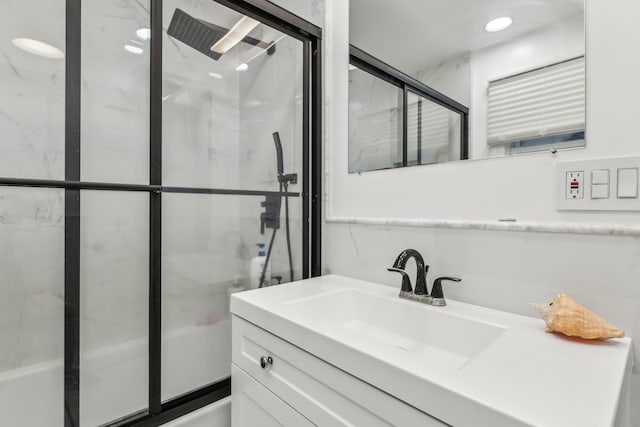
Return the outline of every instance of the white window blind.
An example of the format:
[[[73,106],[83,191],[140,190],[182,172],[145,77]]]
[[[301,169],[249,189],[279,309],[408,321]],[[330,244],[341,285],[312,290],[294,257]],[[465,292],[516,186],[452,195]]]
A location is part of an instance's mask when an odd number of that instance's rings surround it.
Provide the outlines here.
[[[409,104],[408,119],[408,129],[407,127],[409,145],[411,146],[412,142],[418,142],[418,123],[421,123],[421,139],[420,143],[423,147],[432,146],[436,147],[441,146],[448,146],[449,142],[449,120],[450,110],[421,97],[421,116],[419,121],[418,114],[419,110],[417,101],[413,104]]]
[[[570,60],[488,83],[488,144],[493,145],[513,142],[521,140],[581,131],[585,129],[585,61],[584,56]]]
[[[373,170],[399,166],[398,162],[402,163],[402,149],[401,108],[393,108],[369,114],[359,119],[357,132],[349,143],[353,147],[358,149],[358,153],[354,152],[353,161],[350,157],[350,162],[353,170]]]

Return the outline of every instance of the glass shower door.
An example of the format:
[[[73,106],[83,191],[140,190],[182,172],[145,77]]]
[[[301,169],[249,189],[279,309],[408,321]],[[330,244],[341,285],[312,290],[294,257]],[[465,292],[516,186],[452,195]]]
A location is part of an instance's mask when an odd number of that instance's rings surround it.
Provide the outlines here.
[[[209,0],[137,0],[132,2],[89,0],[29,0],[0,2],[0,251],[0,425],[48,427],[158,425],[230,395],[231,352],[229,300],[232,293],[258,287],[261,278],[250,268],[260,249],[271,259],[264,286],[300,279],[319,270],[319,257],[311,266],[311,253],[319,255],[319,166],[310,162],[312,150],[319,160],[320,125],[309,118],[319,117],[320,29],[281,9],[261,8],[245,1]]]
[[[303,200],[302,195],[304,122],[303,97],[303,42],[244,15],[211,1],[165,0],[163,6],[163,151],[162,184],[165,188],[162,203],[162,327],[163,334],[162,393],[163,401],[229,377],[231,364],[229,297],[232,292],[258,287],[259,280],[250,277],[250,264],[262,243],[270,256],[271,276],[267,282],[275,284],[303,278]],[[275,132],[279,136],[282,147],[279,161]]]

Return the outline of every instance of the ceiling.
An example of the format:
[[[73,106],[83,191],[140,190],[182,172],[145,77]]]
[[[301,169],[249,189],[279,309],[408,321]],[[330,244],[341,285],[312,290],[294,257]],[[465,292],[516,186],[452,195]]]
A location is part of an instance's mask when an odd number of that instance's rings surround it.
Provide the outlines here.
[[[584,14],[584,0],[372,0],[350,0],[350,43],[404,72],[409,74],[436,64],[452,56],[498,44],[562,21]],[[510,16],[514,24],[504,32],[488,33],[483,29],[488,21],[501,16]]]

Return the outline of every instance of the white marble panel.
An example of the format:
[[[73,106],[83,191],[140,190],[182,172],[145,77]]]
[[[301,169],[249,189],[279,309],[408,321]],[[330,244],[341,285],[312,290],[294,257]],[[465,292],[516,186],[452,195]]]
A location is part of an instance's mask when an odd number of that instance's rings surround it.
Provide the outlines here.
[[[239,99],[239,72],[234,69],[242,62],[238,45],[216,61],[164,32],[163,34],[163,118],[163,181],[165,185],[225,188],[238,188],[238,183]],[[240,19],[240,14],[213,2],[201,2],[186,0],[168,0],[163,3],[164,25],[168,29],[175,10],[179,8],[195,18],[228,28]]]
[[[129,2],[106,2],[98,0],[84,0],[82,10],[82,46],[81,59],[82,81],[81,118],[81,179],[87,181],[96,181],[138,183],[149,183],[149,96],[150,52],[149,41],[142,40],[135,34],[138,29],[149,28],[149,0]],[[125,50],[125,44],[142,49],[142,54],[136,54]]]
[[[81,195],[80,320],[81,382],[81,418],[83,426],[101,424],[124,415],[121,408],[104,406],[105,398],[115,399],[119,392],[109,380],[114,365],[98,365],[89,370],[82,370],[83,363],[90,365],[95,354],[112,350],[136,341],[146,341],[148,336],[149,242],[149,195],[145,193],[82,190]],[[127,370],[126,381],[118,383],[118,387],[137,391],[129,396],[127,406],[130,412],[147,408],[148,364],[146,346],[141,346],[141,351],[122,353],[128,355],[117,359],[118,370]]]
[[[7,382],[22,372],[63,358],[64,348],[64,195],[63,190],[0,187],[0,379],[0,394],[14,390],[14,384]],[[63,373],[59,369],[46,381],[21,383],[19,389],[22,396],[39,395],[55,402],[63,386]],[[62,407],[50,416],[52,425],[58,425],[55,420],[62,420]]]
[[[471,53],[465,53],[460,55],[456,55],[441,62],[439,64],[428,66],[415,72],[411,72],[411,75],[419,81],[432,88],[448,96],[458,102],[469,107],[471,106],[471,81],[472,57]]]
[[[277,159],[273,133],[279,132],[283,154],[283,170],[285,174],[298,173],[298,183],[289,185],[288,190],[293,192],[302,191],[303,108],[302,101],[303,86],[302,61],[303,48],[300,41],[287,36],[277,42],[275,52],[270,55],[262,54],[251,61],[249,69],[240,76],[240,115],[242,132],[240,136],[240,178],[243,188],[257,188],[275,191],[279,189],[277,177]],[[264,234],[260,234],[260,214],[265,210],[259,204],[265,198],[244,198],[240,201],[242,214],[240,229],[250,244],[250,258],[257,255],[255,243],[269,244],[273,230],[267,228]],[[289,217],[292,260],[295,280],[302,277],[302,197],[291,197],[289,201]],[[280,228],[277,232],[270,261],[272,276],[280,276],[283,282],[291,282],[285,224],[285,200],[282,199]]]
[[[245,267],[248,263],[249,249],[244,237],[238,230],[238,218],[241,214],[238,209],[238,197],[202,194],[164,194],[163,199],[162,288],[162,315],[163,341],[167,340],[174,331],[184,328],[223,324],[229,320],[229,288],[235,283],[246,285]],[[188,365],[191,371],[211,372],[208,366],[216,361],[202,361],[198,354],[183,354],[180,363],[167,363],[162,366],[163,378],[179,378]],[[181,389],[174,384],[162,383],[162,399],[167,399],[220,379],[229,373],[229,368],[223,374],[215,372],[216,378],[203,373],[195,381],[181,382],[185,388]],[[230,349],[230,342],[216,342],[215,345]]]
[[[271,0],[271,2],[314,24],[319,27],[324,27],[325,21],[325,0]]]
[[[278,191],[277,170],[277,160],[273,133],[278,131],[283,151],[283,173],[298,173],[298,183],[302,180],[302,127],[303,115],[302,94],[303,90],[302,59],[302,42],[287,36],[278,41],[274,54],[262,54],[251,61],[249,69],[240,76],[240,115],[242,131],[240,135],[240,165],[242,186],[248,188],[260,188],[274,191]],[[289,189],[294,190],[298,184],[293,184]]]
[[[2,137],[0,148],[0,176],[9,177],[48,179],[64,179],[64,133],[65,65],[64,59],[51,59],[29,53],[14,46],[12,40],[16,38],[29,38],[44,42],[62,50],[65,45],[65,2],[61,0],[0,1],[0,88],[0,133]]]

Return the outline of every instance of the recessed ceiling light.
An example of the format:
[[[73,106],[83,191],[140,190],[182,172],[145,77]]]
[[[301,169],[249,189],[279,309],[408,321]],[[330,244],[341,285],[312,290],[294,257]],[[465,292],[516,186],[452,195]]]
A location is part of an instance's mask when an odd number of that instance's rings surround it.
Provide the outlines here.
[[[37,40],[26,38],[17,38],[12,40],[13,45],[27,52],[44,57],[52,59],[60,59],[64,58],[64,53],[59,49],[46,43]]]
[[[127,45],[124,46],[124,49],[129,52],[134,54],[141,55],[144,53],[144,50],[140,47],[127,44]]]
[[[244,71],[248,70],[248,64],[244,63],[242,63],[236,67],[236,71]]]
[[[172,95],[171,94],[167,94],[169,95],[162,96],[162,101],[164,102],[168,100],[170,98],[171,98]]]
[[[485,29],[488,32],[496,32],[504,30],[510,26],[513,22],[510,17],[500,17],[490,21],[486,24]]]
[[[220,79],[221,79],[224,77],[220,74],[215,72],[208,72],[208,75],[213,78]]]
[[[141,28],[137,30],[136,31],[136,36],[142,40],[147,41],[151,38],[151,30],[148,28]]]

